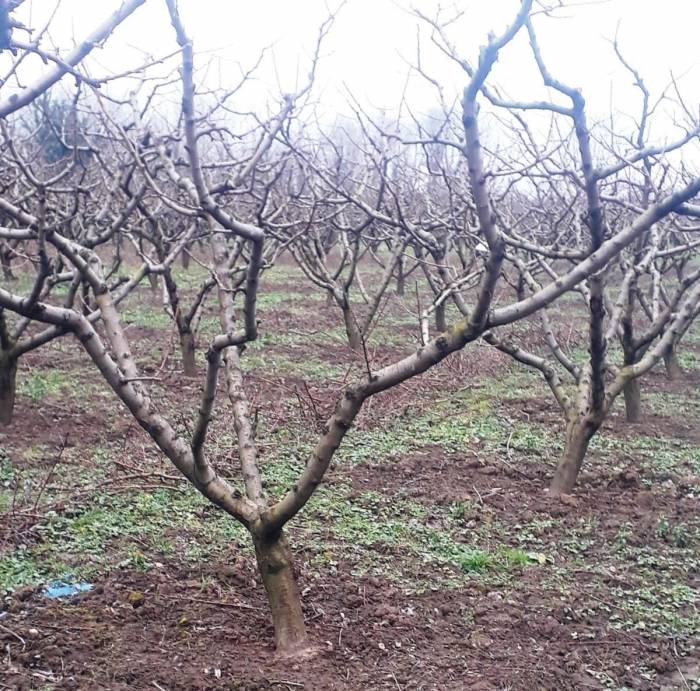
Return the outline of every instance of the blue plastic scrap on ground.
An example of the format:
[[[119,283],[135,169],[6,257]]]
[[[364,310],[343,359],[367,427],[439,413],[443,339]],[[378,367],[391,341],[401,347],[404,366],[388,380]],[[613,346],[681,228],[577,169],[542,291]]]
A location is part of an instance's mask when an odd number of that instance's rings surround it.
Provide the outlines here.
[[[47,584],[43,591],[44,596],[48,598],[55,599],[73,596],[79,593],[88,591],[92,588],[92,584],[84,582],[77,582],[77,583],[59,580],[55,580]]]

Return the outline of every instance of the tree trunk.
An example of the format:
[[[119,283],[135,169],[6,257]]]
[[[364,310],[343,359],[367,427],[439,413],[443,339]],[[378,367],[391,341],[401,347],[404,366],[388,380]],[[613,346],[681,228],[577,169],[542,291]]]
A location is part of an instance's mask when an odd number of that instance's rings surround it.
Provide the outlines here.
[[[308,645],[300,597],[294,576],[292,560],[284,535],[281,533],[271,538],[254,540],[258,566],[268,598],[275,634],[275,641],[277,653],[284,656],[299,654],[308,649]]]
[[[402,259],[398,260],[396,270],[397,270],[396,285],[396,293],[399,297],[403,297],[405,293],[405,282],[404,263]]]
[[[351,309],[347,308],[343,308],[343,315],[348,342],[351,348],[356,351],[360,351],[362,348],[362,337]]]
[[[447,330],[446,313],[446,309],[445,300],[435,308],[435,328],[438,333],[443,333]]]
[[[185,247],[181,252],[181,264],[183,269],[188,271],[190,264],[190,254]]]
[[[556,496],[563,493],[570,493],[574,487],[591,439],[597,428],[587,420],[580,420],[576,419],[567,424],[565,449],[563,455],[558,464],[549,488],[550,494]]]
[[[16,385],[17,359],[6,354],[0,355],[0,424],[7,425],[11,423],[13,415],[15,401]]]
[[[153,296],[157,296],[158,292],[158,275],[153,273],[148,273],[148,279],[150,286],[151,291]]]
[[[635,378],[628,381],[623,388],[626,411],[627,423],[637,423],[641,422],[641,386],[639,378]]]
[[[664,361],[668,380],[679,380],[684,377],[684,373],[680,365],[675,347],[671,345],[664,354]]]
[[[195,377],[197,374],[197,370],[195,356],[195,341],[194,336],[190,330],[186,330],[179,333],[182,359],[184,375],[187,377]]]

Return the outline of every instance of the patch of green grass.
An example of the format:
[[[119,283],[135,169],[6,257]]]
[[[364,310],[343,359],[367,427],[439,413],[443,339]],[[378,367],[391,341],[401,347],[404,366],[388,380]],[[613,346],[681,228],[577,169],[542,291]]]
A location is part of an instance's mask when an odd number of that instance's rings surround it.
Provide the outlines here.
[[[327,297],[320,291],[314,291],[309,293],[286,290],[264,290],[259,293],[257,301],[258,307],[263,310],[282,305],[287,306],[286,303],[299,303],[318,302],[325,301]]]
[[[303,357],[300,351],[299,360],[293,360],[286,356],[267,352],[263,349],[257,352],[253,350],[242,357],[241,361],[244,372],[255,372],[272,373],[276,375],[287,374],[307,378],[323,380],[330,380],[343,379],[349,367],[311,358],[307,352]]]
[[[485,378],[476,381],[471,388],[479,390],[484,398],[490,399],[496,402],[505,400],[522,399],[529,399],[535,394],[550,395],[549,390],[540,374],[529,368],[514,365],[511,360],[503,356],[503,367],[499,372],[499,376]]]
[[[678,352],[678,358],[681,368],[686,371],[700,371],[700,353],[681,347]]]
[[[454,519],[450,509],[438,514],[428,511],[423,505],[394,497],[390,500],[375,491],[352,494],[349,487],[335,485],[331,488],[321,487],[300,519],[302,534],[311,540],[305,540],[306,546],[318,545],[320,557],[316,561],[326,565],[340,559],[350,564],[355,574],[373,573],[418,591],[438,586],[456,587],[474,574],[480,574],[486,578],[507,578],[512,570],[534,564],[533,560],[523,551],[501,544],[490,535],[488,541],[481,541],[479,535],[473,533],[469,542],[463,539],[461,521]]]
[[[42,581],[47,575],[30,555],[27,549],[21,548],[8,555],[0,556],[0,591],[10,592],[20,587],[28,585],[36,585]]]
[[[72,383],[68,378],[64,371],[56,368],[46,368],[48,369],[34,370],[25,373],[24,371],[18,374],[18,391],[21,396],[25,396],[29,398],[34,402],[39,402],[44,399],[50,397],[54,397],[60,394],[62,390],[72,388]]]
[[[179,291],[198,291],[204,282],[210,278],[210,271],[196,262],[191,262],[189,267],[186,270],[179,265],[175,265],[172,270],[172,275],[175,282],[178,287]]]
[[[145,299],[139,302],[136,302],[139,296],[137,294],[132,297],[127,307],[121,309],[120,313],[122,326],[133,325],[145,328],[160,329],[166,330],[172,327],[172,320],[170,317],[160,305],[151,304]]]
[[[277,263],[264,273],[263,284],[267,284],[286,283],[292,280],[300,280],[300,271],[296,263],[288,264]]]
[[[682,341],[678,349],[679,352],[684,349],[684,345],[693,345],[695,346],[700,345],[700,327],[698,324],[697,320],[693,322],[690,328],[684,336]]]
[[[131,491],[114,495],[92,494],[84,505],[71,508],[63,513],[49,512],[44,521],[34,527],[30,542],[4,555],[0,561],[0,590],[10,590],[23,585],[33,585],[67,575],[87,580],[98,578],[101,573],[123,567],[146,569],[161,555],[176,555],[193,562],[225,553],[233,544],[250,549],[250,540],[242,527],[231,518],[210,505],[192,489],[182,490]],[[443,584],[454,585],[470,573],[503,574],[531,563],[524,554],[507,546],[496,548],[463,542],[459,535],[462,527],[446,510],[437,523],[428,521],[425,506],[405,500],[388,501],[379,492],[369,491],[354,496],[349,485],[336,484],[319,488],[306,509],[290,529],[293,542],[316,552],[315,565],[347,557],[357,573],[372,572],[400,581],[406,571],[420,573],[427,563],[444,572]],[[275,497],[297,479],[304,457],[302,447],[285,444],[280,437],[277,452],[263,463],[263,474],[268,491]],[[417,576],[411,581],[417,590],[434,586],[432,574],[427,580]]]
[[[633,456],[636,465],[650,478],[662,480],[688,474],[694,475],[700,473],[700,448],[689,442],[673,438],[647,435],[640,431],[635,436],[628,439],[620,439],[609,435],[599,434],[594,437],[590,446],[591,451],[601,452],[605,455],[623,451]]]
[[[687,641],[700,629],[700,593],[693,577],[700,569],[700,556],[697,550],[700,528],[696,516],[685,522],[660,514],[655,532],[646,525],[628,521],[621,523],[613,540],[602,538],[605,533],[598,528],[597,521],[580,519],[576,525],[567,526],[566,538],[550,545],[555,567],[545,572],[542,586],[559,588],[563,602],[571,602],[571,616],[576,619],[602,613],[614,628],[633,631],[642,636],[674,638],[680,650],[685,650]],[[576,570],[594,577],[582,580],[576,576]],[[595,563],[588,558],[589,549],[595,553]],[[546,531],[542,539],[547,540]]]
[[[196,491],[189,489],[183,491],[161,490],[128,492],[116,495],[95,495],[83,506],[59,515],[50,511],[45,520],[33,529],[34,542],[4,555],[0,560],[0,590],[11,590],[17,587],[69,574],[84,579],[91,579],[108,570],[130,566],[147,570],[154,555],[180,553],[188,560],[197,560],[206,555],[222,553],[232,545],[247,545],[249,541],[242,527],[229,516],[211,506]]]
[[[697,410],[697,393],[690,387],[684,391],[674,392],[646,390],[643,385],[642,392],[642,404],[645,409],[673,418],[682,409],[685,418],[697,419],[700,414]]]
[[[50,456],[52,450],[50,446],[44,443],[34,442],[21,451],[21,458],[22,460],[31,462],[44,460]],[[13,467],[13,476],[14,478],[15,471]]]
[[[700,630],[700,591],[682,582],[653,583],[653,574],[648,574],[653,584],[637,586],[633,589],[613,587],[610,593],[616,604],[615,610],[609,613],[612,627],[646,632],[664,637],[685,638],[689,632]]]
[[[525,454],[545,455],[552,449],[561,448],[561,440],[544,426],[510,420],[491,397],[479,389],[458,392],[449,400],[434,404],[423,416],[411,417],[410,412],[388,428],[358,431],[351,430],[337,453],[338,461],[352,463],[381,458],[393,458],[432,445],[440,446],[447,453],[461,452],[478,440],[488,451],[501,451],[506,445]]]
[[[656,531],[655,535],[674,547],[681,548],[688,547],[698,539],[694,533],[685,523],[676,521],[673,517],[670,517],[665,514],[661,514],[658,519]]]
[[[264,349],[271,346],[282,346],[304,348],[299,352],[306,355],[309,338],[308,334],[301,332],[291,331],[293,332],[273,330],[272,331],[264,330],[259,335],[257,340],[249,345],[249,350],[253,352]]]
[[[14,477],[14,470],[8,453],[4,447],[0,447],[0,484],[4,486]]]

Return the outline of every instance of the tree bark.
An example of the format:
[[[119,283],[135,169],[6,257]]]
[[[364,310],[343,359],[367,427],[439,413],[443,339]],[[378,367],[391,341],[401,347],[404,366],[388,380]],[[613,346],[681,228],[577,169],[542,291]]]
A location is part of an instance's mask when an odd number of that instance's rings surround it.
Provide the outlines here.
[[[405,293],[405,282],[404,263],[402,259],[398,259],[396,270],[397,271],[396,282],[396,294],[401,297],[403,297]]]
[[[349,308],[343,308],[343,316],[348,343],[353,350],[358,351],[362,349],[362,337],[354,317],[353,311]]]
[[[8,281],[14,281],[18,279],[13,272],[12,267],[11,260],[11,256],[8,252],[0,251],[0,262],[2,266],[2,271],[4,279]]]
[[[158,292],[158,275],[153,273],[148,273],[148,280],[150,285],[150,289],[153,296],[157,296]]]
[[[12,420],[15,402],[16,384],[17,362],[16,358],[3,353],[0,357],[0,424],[5,425],[9,425]]]
[[[195,341],[194,336],[190,330],[188,330],[179,332],[182,359],[184,375],[187,377],[195,377],[197,374],[197,370],[195,356]]]
[[[302,653],[308,649],[308,644],[300,597],[293,571],[292,557],[282,532],[269,538],[255,538],[254,542],[258,566],[268,598],[275,634],[275,642],[278,655],[291,656]]]
[[[435,328],[438,333],[443,333],[447,330],[446,313],[446,309],[445,300],[435,308]]]
[[[675,347],[670,346],[664,354],[664,361],[666,370],[667,378],[674,381],[680,380],[684,377],[684,373],[680,365]]]
[[[591,439],[597,429],[588,419],[580,420],[576,419],[567,423],[565,449],[563,455],[558,464],[549,488],[550,494],[555,496],[565,493],[570,493],[575,485]]]
[[[190,265],[190,255],[186,248],[183,248],[181,255],[181,265],[184,270],[188,270]]]
[[[626,418],[628,423],[637,423],[641,422],[641,386],[639,378],[635,378],[628,381],[623,388],[626,411]]]

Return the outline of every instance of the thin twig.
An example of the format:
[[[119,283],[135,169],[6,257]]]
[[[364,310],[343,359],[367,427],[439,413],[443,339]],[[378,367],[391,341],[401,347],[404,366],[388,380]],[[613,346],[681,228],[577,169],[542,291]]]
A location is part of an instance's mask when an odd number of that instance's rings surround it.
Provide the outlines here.
[[[22,645],[23,652],[26,648],[26,641],[18,634],[4,625],[0,624],[0,629],[11,635],[19,641]]]

